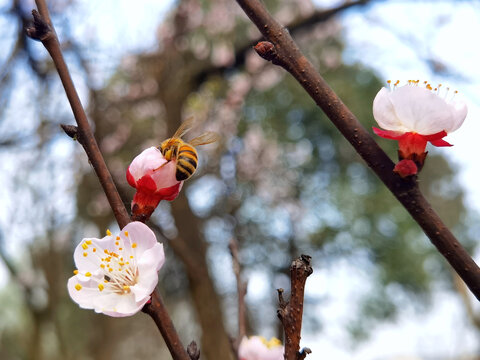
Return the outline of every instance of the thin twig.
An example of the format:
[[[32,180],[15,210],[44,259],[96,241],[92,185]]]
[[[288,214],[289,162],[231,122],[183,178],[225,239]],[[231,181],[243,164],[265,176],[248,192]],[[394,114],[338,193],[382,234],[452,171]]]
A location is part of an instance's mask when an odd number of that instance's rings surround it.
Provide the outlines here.
[[[157,288],[152,295],[151,302],[144,306],[142,311],[151,316],[159,329],[163,337],[174,360],[192,360],[182,344],[171,319],[169,315],[158,291]]]
[[[284,329],[285,337],[285,360],[302,360],[312,351],[306,347],[300,352],[300,343],[302,323],[304,295],[305,285],[307,277],[312,274],[313,270],[311,266],[311,257],[307,255],[302,255],[293,261],[290,267],[291,283],[291,290],[290,299],[287,303],[283,296],[283,289],[278,289],[279,305],[277,314],[281,321]]]
[[[241,341],[246,335],[246,307],[245,298],[247,291],[247,282],[242,280],[241,275],[241,265],[239,260],[238,247],[238,243],[236,239],[232,238],[229,243],[229,247],[232,257],[233,268],[236,280],[237,287],[238,305],[238,335],[233,344],[234,349],[234,353],[237,354],[239,345]]]
[[[129,223],[129,215],[119,195],[114,182],[104,160],[87,119],[86,115],[64,59],[57,36],[53,27],[45,0],[36,0],[37,7],[40,11],[33,10],[34,23],[33,27],[28,28],[27,32],[29,36],[37,40],[41,41],[51,56],[53,60],[61,80],[78,126],[77,135],[77,139],[84,148],[102,186],[119,225],[122,228]]]
[[[420,226],[431,241],[464,281],[475,296],[480,300],[480,269],[468,253],[442,221],[432,208],[419,189],[416,179],[403,179],[393,172],[394,164],[357,119],[328,85],[312,65],[301,52],[286,29],[281,26],[268,12],[259,0],[236,0],[267,40],[269,44],[260,44],[256,49],[259,54],[291,73],[349,142],[406,209]],[[261,51],[268,48],[267,53]]]
[[[131,221],[102,155],[89,124],[84,110],[62,54],[57,36],[51,20],[45,0],[35,0],[39,11],[33,10],[34,26],[27,29],[28,36],[41,41],[51,56],[55,64],[74,114],[78,127],[63,124],[62,128],[68,136],[78,140],[84,148],[108,199],[118,223],[121,229]],[[142,309],[152,317],[160,331],[174,360],[192,360],[182,344],[157,289],[152,295],[151,302]],[[199,355],[199,351],[191,353],[195,356]]]
[[[316,11],[309,15],[294,20],[287,25],[288,30],[292,36],[314,25],[325,22],[344,11],[354,7],[365,6],[373,0],[363,0],[351,1],[347,0],[342,4],[328,9]],[[237,45],[234,54],[234,63],[223,66],[219,66],[215,64],[208,63],[204,69],[198,73],[195,77],[197,84],[201,84],[207,77],[214,75],[220,75],[231,70],[233,68],[241,68],[245,63],[247,55],[254,45],[262,39],[255,39],[255,40]]]

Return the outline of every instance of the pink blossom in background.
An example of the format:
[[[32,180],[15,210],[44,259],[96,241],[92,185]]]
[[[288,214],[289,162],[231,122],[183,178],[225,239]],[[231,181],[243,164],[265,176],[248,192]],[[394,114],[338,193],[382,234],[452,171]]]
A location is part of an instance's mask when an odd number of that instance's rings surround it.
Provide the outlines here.
[[[239,360],[284,360],[284,348],[281,342],[275,338],[271,338],[268,342],[264,337],[258,336],[253,336],[248,338],[246,337],[243,338],[239,346],[238,352]]]

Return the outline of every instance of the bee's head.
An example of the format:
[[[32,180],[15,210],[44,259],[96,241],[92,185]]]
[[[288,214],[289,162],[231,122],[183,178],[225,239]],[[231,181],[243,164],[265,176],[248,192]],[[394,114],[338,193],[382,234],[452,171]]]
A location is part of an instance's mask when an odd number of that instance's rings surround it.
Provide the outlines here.
[[[159,148],[162,154],[166,160],[170,161],[176,157],[178,148],[177,144],[178,142],[173,139],[168,139],[163,142],[162,143]]]

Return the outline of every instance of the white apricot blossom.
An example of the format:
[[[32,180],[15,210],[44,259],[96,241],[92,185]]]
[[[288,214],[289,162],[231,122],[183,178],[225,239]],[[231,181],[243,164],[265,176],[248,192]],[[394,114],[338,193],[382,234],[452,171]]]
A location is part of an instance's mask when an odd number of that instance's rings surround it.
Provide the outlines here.
[[[423,135],[431,135],[439,133],[443,131],[450,133],[458,129],[462,124],[467,114],[467,105],[462,101],[455,99],[456,91],[450,93],[448,88],[444,92],[440,83],[435,89],[425,81],[424,86],[419,85],[419,81],[414,81],[410,80],[407,85],[398,87],[398,80],[390,89],[382,88],[375,97],[373,104],[373,114],[375,119],[381,128],[385,130],[403,133],[413,132]]]
[[[268,342],[264,337],[260,336],[253,336],[249,338],[244,337],[241,342],[239,346],[238,352],[239,360],[284,360],[284,348],[280,340],[276,338],[271,338]]]
[[[374,127],[373,131],[380,137],[399,141],[399,157],[402,164],[395,171],[406,176],[416,174],[418,169],[422,168],[426,155],[426,146],[428,141],[436,147],[453,146],[442,139],[448,134],[458,129],[464,121],[468,111],[466,103],[456,98],[457,91],[452,91],[448,88],[444,89],[441,84],[434,88],[426,81],[421,86],[419,80],[409,80],[407,85],[399,86],[399,80],[392,84],[388,81],[390,88],[382,88],[376,96],[373,102],[373,115],[381,129]]]
[[[157,242],[155,235],[149,227],[140,222],[132,222],[125,226],[119,235],[115,237],[109,230],[103,239],[89,238],[84,238],[76,248],[74,254],[74,259],[77,269],[69,280],[67,285],[70,296],[81,308],[88,309],[114,317],[121,317],[133,315],[140,310],[150,300],[151,294],[158,282],[158,271],[164,263],[165,259],[163,245]]]

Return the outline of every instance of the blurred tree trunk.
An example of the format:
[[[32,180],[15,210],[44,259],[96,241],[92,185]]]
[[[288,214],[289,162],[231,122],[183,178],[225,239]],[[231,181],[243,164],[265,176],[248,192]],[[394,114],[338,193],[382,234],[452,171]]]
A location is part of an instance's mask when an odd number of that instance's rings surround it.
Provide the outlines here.
[[[222,306],[221,301],[215,289],[212,277],[209,272],[206,255],[207,246],[204,239],[201,235],[198,220],[191,210],[184,191],[178,198],[171,203],[173,215],[179,235],[174,241],[181,242],[181,246],[171,246],[178,258],[183,260],[188,277],[190,292],[202,331],[201,346],[202,356],[210,360],[219,359],[226,360],[233,359],[232,349],[229,338],[224,326]],[[167,89],[170,91],[161,92],[162,100],[165,106],[169,134],[173,134],[180,124],[181,114],[184,102],[187,97],[192,91],[187,78],[182,80],[181,71],[171,72],[177,75],[176,83],[182,86]]]

